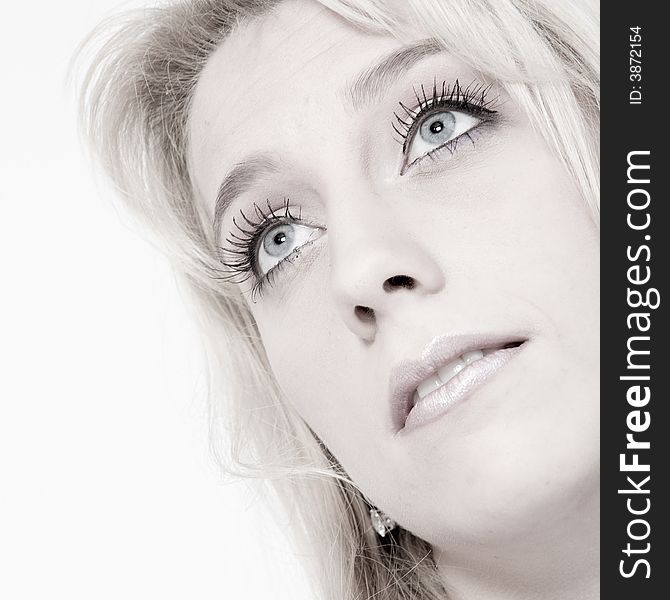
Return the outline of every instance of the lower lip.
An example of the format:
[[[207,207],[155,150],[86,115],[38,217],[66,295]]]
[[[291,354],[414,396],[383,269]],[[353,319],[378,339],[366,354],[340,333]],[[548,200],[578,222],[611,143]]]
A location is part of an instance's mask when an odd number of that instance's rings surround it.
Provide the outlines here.
[[[512,359],[520,351],[522,346],[511,348],[501,349],[478,360],[468,365],[454,377],[437,389],[426,396],[413,406],[400,433],[405,433],[433,421],[442,416],[454,406],[469,396],[474,390],[482,385]]]

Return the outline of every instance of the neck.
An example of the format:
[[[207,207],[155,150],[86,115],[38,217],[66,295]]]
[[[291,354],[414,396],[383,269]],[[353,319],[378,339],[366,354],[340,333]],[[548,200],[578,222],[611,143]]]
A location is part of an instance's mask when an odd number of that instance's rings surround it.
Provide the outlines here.
[[[595,494],[581,510],[553,523],[525,531],[516,539],[507,538],[504,543],[473,545],[467,547],[434,549],[438,569],[453,600],[557,600],[596,600],[600,599],[599,586],[599,493]]]

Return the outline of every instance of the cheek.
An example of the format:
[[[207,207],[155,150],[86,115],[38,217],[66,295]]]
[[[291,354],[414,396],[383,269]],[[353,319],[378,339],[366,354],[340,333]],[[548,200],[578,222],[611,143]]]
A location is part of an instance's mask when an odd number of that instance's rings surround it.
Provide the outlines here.
[[[486,278],[500,289],[536,305],[539,310],[548,315],[574,310],[573,318],[586,311],[597,312],[599,270],[599,237],[597,228],[584,201],[562,166],[554,157],[540,147],[529,146],[525,152],[516,152],[514,161],[503,161],[491,170],[489,183],[482,193],[487,206],[479,211],[487,221],[477,234],[477,225],[473,224],[472,233],[478,237],[478,243],[488,251],[481,258],[488,265]],[[483,271],[478,277],[485,278]],[[581,303],[588,299],[590,304]]]
[[[252,308],[271,368],[288,401],[313,428],[318,420],[315,415],[331,411],[330,396],[336,396],[341,378],[337,374],[350,371],[351,367],[348,354],[343,351],[343,327],[339,325],[335,307],[327,291],[329,281],[326,261],[322,257],[307,264],[294,264],[290,268],[294,270],[279,287]]]
[[[551,163],[531,166],[531,173],[535,168],[544,175],[541,179],[532,177],[526,186],[520,186],[523,207],[515,231],[515,239],[518,244],[518,277],[519,293],[526,293],[529,301],[534,302],[547,317],[548,323],[556,328],[556,334],[561,338],[572,336],[597,336],[599,285],[599,233],[590,212],[574,185],[554,161],[544,161]]]

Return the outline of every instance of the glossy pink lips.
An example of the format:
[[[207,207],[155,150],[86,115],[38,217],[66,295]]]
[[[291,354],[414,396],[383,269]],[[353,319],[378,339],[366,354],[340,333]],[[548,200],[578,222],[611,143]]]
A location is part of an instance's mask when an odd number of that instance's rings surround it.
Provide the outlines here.
[[[397,431],[409,431],[439,417],[452,406],[463,399],[497,372],[519,352],[525,340],[507,336],[474,336],[463,335],[437,337],[429,343],[419,360],[402,362],[392,370],[390,381],[391,397],[394,424]],[[416,388],[428,379],[435,378],[438,370],[464,354],[477,350],[486,350],[488,354],[467,364],[446,382],[438,381],[435,389],[414,403]]]

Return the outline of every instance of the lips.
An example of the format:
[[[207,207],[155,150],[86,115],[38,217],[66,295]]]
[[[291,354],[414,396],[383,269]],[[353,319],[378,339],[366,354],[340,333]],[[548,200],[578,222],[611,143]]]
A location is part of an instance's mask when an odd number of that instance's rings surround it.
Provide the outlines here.
[[[404,361],[392,369],[390,380],[390,390],[394,424],[397,431],[410,429],[434,419],[467,395],[501,368],[519,351],[526,339],[506,336],[461,336],[439,336],[428,344],[419,360]]]

